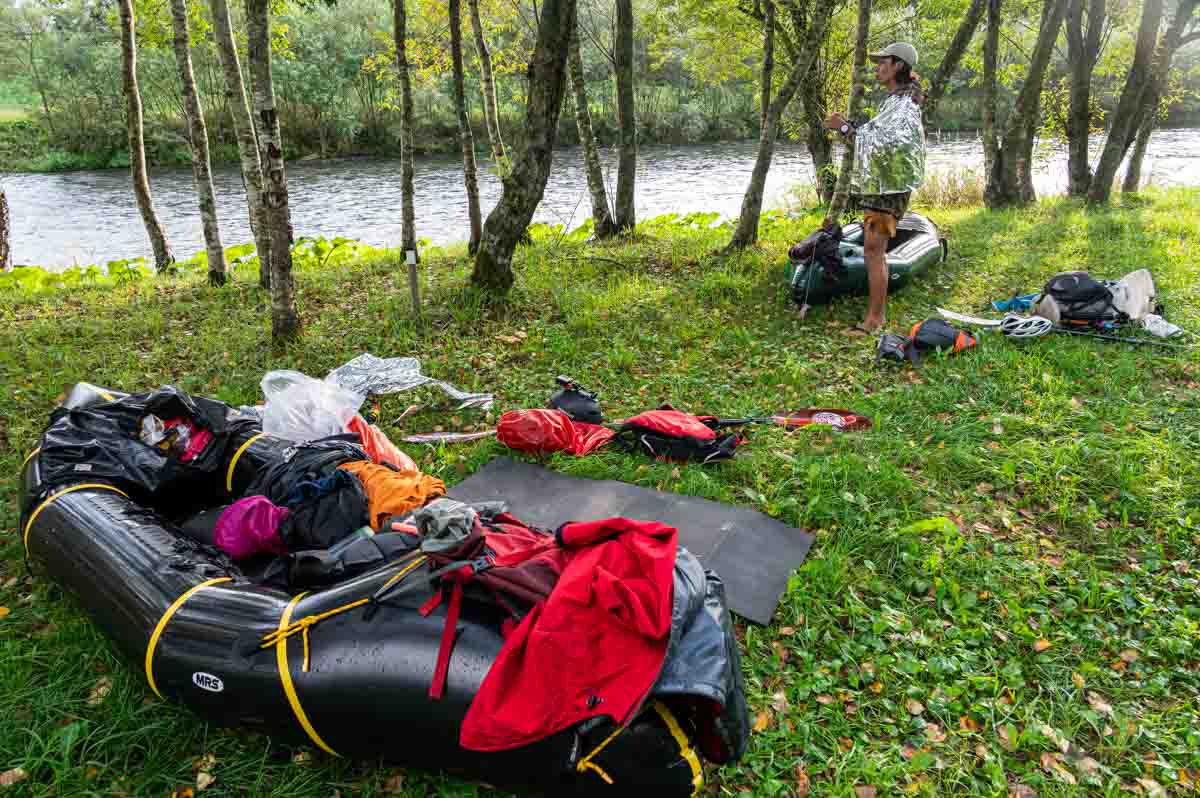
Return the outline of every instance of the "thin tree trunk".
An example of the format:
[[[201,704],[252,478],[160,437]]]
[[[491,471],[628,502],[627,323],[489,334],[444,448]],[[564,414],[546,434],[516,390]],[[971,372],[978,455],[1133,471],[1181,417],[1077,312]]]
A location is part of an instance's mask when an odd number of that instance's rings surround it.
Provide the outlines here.
[[[212,285],[223,285],[226,280],[224,252],[220,237],[211,172],[207,131],[192,66],[186,0],[171,0],[170,4],[174,31],[173,43],[189,129],[193,174],[198,197],[202,225],[208,259],[208,279]]]
[[[570,37],[576,21],[576,0],[543,0],[535,47],[529,61],[525,127],[526,133],[509,172],[503,179],[503,192],[500,200],[487,219],[472,276],[472,283],[490,291],[506,294],[513,282],[512,255],[519,240],[524,234],[543,195],[551,167],[560,111],[566,82],[566,65]]]
[[[269,245],[271,269],[270,286],[272,340],[278,343],[299,336],[301,323],[296,307],[291,248],[292,236],[289,208],[289,200],[280,128],[276,106],[271,65],[270,38],[270,0],[246,0],[247,30],[247,58],[252,81],[252,106],[255,117],[264,182],[262,200],[270,233]]]
[[[56,134],[45,88],[40,71],[37,66],[36,59],[35,34],[31,31],[29,38],[29,55],[30,69],[41,98],[50,141],[53,142],[56,138]]]
[[[998,46],[1001,21],[1001,0],[987,0],[987,24],[983,52],[983,87],[982,136],[985,170],[985,185],[991,185],[993,172],[999,168],[1000,154],[996,115]]]
[[[1153,80],[1154,70],[1154,55],[1163,9],[1163,0],[1146,0],[1142,12],[1133,61],[1111,122],[1110,127],[1088,195],[1088,204],[1099,205],[1107,204],[1110,198],[1114,178],[1129,146],[1135,136],[1139,119],[1138,112],[1142,106],[1143,92]]]
[[[8,270],[12,263],[10,215],[8,202],[4,190],[0,186],[0,272]]]
[[[632,0],[615,0],[616,12],[616,40],[614,44],[618,128],[619,132],[618,163],[615,204],[615,220],[619,230],[632,231],[636,224],[635,201],[635,184],[637,160],[637,142],[634,77],[633,19]]]
[[[1136,192],[1140,186],[1142,164],[1158,114],[1158,105],[1167,86],[1172,61],[1176,52],[1183,43],[1183,31],[1190,23],[1200,0],[1186,0],[1177,7],[1175,16],[1160,43],[1156,56],[1152,78],[1143,95],[1141,124],[1137,127],[1137,135],[1123,184],[1123,191]]]
[[[772,81],[774,61],[775,9],[773,0],[764,0],[764,18],[763,22],[764,38],[764,52],[761,73],[760,100],[760,130],[767,125],[767,115],[772,95]]]
[[[1037,39],[1027,75],[1019,93],[1011,116],[1009,120],[985,189],[985,201],[989,208],[1028,204],[1035,199],[1032,184],[1032,152],[1044,79],[1057,35],[1065,14],[1067,0],[1045,0]]]
[[[831,201],[838,174],[836,166],[833,161],[833,138],[831,132],[824,126],[827,108],[821,93],[823,81],[820,76],[822,68],[819,58],[813,65],[817,72],[816,79],[804,80],[799,89],[799,100],[802,104],[802,114],[805,124],[805,136],[807,149],[813,162],[815,187],[820,202],[827,203]]]
[[[1089,160],[1089,142],[1091,122],[1091,108],[1090,104],[1092,76],[1099,54],[1106,11],[1106,0],[1088,0],[1086,32],[1083,23],[1083,0],[1070,0],[1066,25],[1071,78],[1066,133],[1068,141],[1068,195],[1080,197],[1086,196],[1090,187],[1092,176]]]
[[[414,120],[412,90],[407,56],[406,33],[406,0],[393,0],[394,24],[393,32],[396,54],[398,77],[401,89],[401,194],[402,236],[401,247],[404,252],[412,251],[418,258],[415,230],[415,202],[413,156],[413,132]]]
[[[870,29],[872,0],[859,0],[856,40],[851,89],[847,119],[854,120],[860,116],[865,92],[864,72],[867,59],[867,47]],[[824,226],[828,228],[838,223],[848,204],[852,171],[854,166],[854,148],[852,139],[846,139],[842,162]]]
[[[942,61],[929,83],[929,90],[925,93],[922,104],[922,114],[927,126],[934,117],[937,107],[944,95],[950,79],[957,70],[962,58],[975,34],[982,16],[987,0],[972,0],[966,14],[955,33]]]
[[[260,264],[260,286],[267,289],[270,285],[270,233],[265,208],[262,201],[263,183],[261,163],[253,122],[245,91],[239,59],[228,8],[227,0],[211,0],[215,37],[224,74],[225,100],[230,113],[235,131],[250,223]]]
[[[485,117],[492,156],[499,170],[503,171],[506,154],[499,123],[495,81],[491,56],[484,34],[479,12],[479,0],[468,0],[468,4],[475,41],[475,45],[480,62],[481,84]]]
[[[772,161],[780,120],[802,81],[808,77],[826,35],[833,7],[832,3],[821,3],[815,8],[812,19],[804,35],[804,40],[787,78],[768,107],[767,123],[761,130],[758,150],[750,181],[744,196],[737,226],[730,242],[727,246],[727,251],[742,249],[756,242],[766,177]]]
[[[1123,181],[1122,188],[1123,193],[1136,193],[1140,188],[1142,180],[1141,172],[1150,137],[1154,127],[1156,111],[1151,111],[1144,116],[1138,132]]]
[[[161,273],[171,269],[175,261],[152,201],[147,173],[143,134],[143,109],[137,78],[135,24],[132,0],[120,0],[119,7],[121,27],[122,79],[127,106],[127,129],[134,194],[154,253],[156,272]]]
[[[569,47],[568,60],[569,75],[572,86],[577,129],[584,156],[586,174],[591,200],[594,235],[596,239],[606,239],[616,234],[617,229],[611,212],[598,149],[595,139],[587,97],[577,26],[572,31]]]
[[[464,180],[467,197],[470,232],[468,251],[472,255],[477,251],[482,230],[477,170],[473,137],[466,108],[462,51],[461,0],[449,0],[448,4],[455,105],[463,156]]]

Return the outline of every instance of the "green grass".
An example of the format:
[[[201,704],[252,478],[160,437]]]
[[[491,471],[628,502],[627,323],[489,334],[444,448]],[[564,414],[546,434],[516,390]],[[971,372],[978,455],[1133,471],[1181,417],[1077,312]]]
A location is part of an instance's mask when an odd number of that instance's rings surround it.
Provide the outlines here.
[[[4,123],[22,121],[28,118],[28,113],[22,108],[4,107],[0,107],[0,123]]]
[[[413,322],[402,267],[389,255],[298,275],[304,339],[281,353],[268,346],[268,305],[246,269],[225,289],[210,289],[196,276],[0,297],[0,471],[14,475],[63,389],[82,379],[133,391],[168,382],[233,403],[255,402],[262,373],[285,366],[318,376],[362,351],[421,356],[426,372],[465,387],[497,391],[500,410],[543,404],[560,372],[601,391],[608,414],[615,417],[668,400],[684,409],[730,415],[807,406],[847,407],[874,417],[874,431],[838,436],[758,428],[738,459],[716,467],[674,466],[605,450],[586,458],[550,457],[551,468],[754,506],[817,535],[816,545],[791,583],[771,627],[740,627],[749,696],[758,729],[743,762],[708,774],[716,795],[849,795],[876,786],[879,795],[1005,795],[1027,786],[1041,795],[1118,795],[1200,780],[1200,404],[1200,354],[1050,337],[1019,346],[987,333],[969,354],[931,358],[917,371],[874,366],[874,342],[843,333],[864,311],[859,299],[799,320],[777,281],[786,244],[812,229],[809,220],[770,223],[762,247],[727,261],[711,255],[729,232],[650,223],[636,241],[596,249],[544,237],[517,255],[518,283],[508,304],[496,308],[465,287],[462,250],[430,254],[423,267],[424,326]],[[153,700],[136,663],[124,663],[63,592],[41,576],[24,577],[12,479],[0,491],[0,602],[12,611],[0,624],[0,771],[20,766],[31,775],[5,795],[165,795],[194,782],[193,762],[211,753],[217,781],[204,795],[331,796],[486,794],[489,789],[440,775],[337,760],[240,732],[209,727],[178,706]],[[1055,271],[1078,268],[1106,277],[1149,266],[1173,321],[1200,331],[1200,191],[1163,192],[1099,214],[1059,199],[1016,213],[960,208],[934,214],[951,238],[951,259],[892,299],[889,327],[903,330],[939,306],[982,313],[988,300],[1038,288]],[[390,433],[469,428],[490,419],[448,409],[436,392],[380,400],[381,425]],[[494,441],[453,448],[406,447],[425,469],[455,483],[503,451]],[[394,420],[414,400],[427,408],[397,425]],[[404,718],[393,718],[398,752],[404,748]],[[88,702],[104,679],[112,691]]]

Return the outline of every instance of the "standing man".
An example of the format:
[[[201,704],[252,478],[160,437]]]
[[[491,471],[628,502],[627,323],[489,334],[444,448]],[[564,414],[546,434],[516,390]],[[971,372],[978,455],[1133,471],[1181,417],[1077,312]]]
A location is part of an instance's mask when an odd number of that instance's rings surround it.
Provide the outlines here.
[[[864,216],[864,257],[869,279],[869,305],[865,320],[854,329],[871,335],[884,325],[889,274],[886,263],[887,242],[896,234],[896,225],[907,209],[912,193],[923,182],[925,161],[925,143],[920,107],[922,97],[918,75],[912,71],[917,62],[917,51],[911,44],[899,42],[869,56],[875,64],[875,77],[890,93],[873,119],[858,125],[835,111],[826,122],[826,128],[840,132],[854,149],[854,164],[850,179],[851,207],[861,209]]]

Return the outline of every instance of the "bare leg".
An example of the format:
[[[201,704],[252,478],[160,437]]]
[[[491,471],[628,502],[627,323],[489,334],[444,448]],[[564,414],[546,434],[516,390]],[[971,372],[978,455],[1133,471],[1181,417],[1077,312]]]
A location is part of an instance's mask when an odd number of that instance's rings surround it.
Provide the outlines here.
[[[869,332],[877,332],[886,322],[886,303],[888,287],[888,270],[886,262],[886,248],[888,237],[872,226],[865,231],[864,250],[865,265],[868,273],[869,291],[868,311],[861,326]]]

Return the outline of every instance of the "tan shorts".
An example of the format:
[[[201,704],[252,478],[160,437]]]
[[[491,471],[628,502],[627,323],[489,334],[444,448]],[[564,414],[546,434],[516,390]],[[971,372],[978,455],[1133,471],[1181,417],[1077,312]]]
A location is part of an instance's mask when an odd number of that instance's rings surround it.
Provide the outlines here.
[[[869,234],[881,235],[886,239],[891,239],[896,235],[897,218],[891,212],[866,209],[864,213],[864,230]]]

